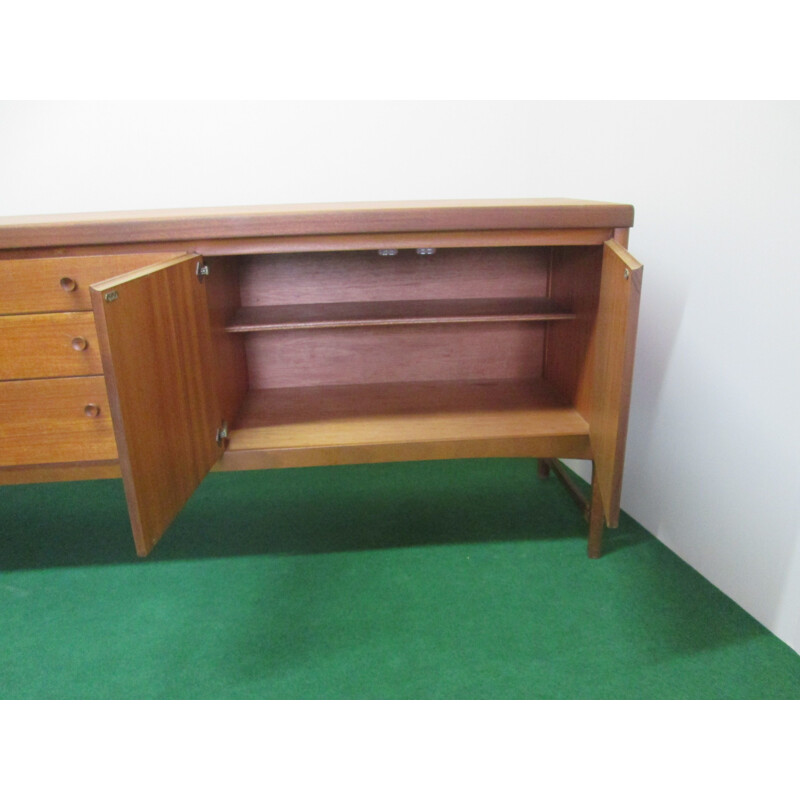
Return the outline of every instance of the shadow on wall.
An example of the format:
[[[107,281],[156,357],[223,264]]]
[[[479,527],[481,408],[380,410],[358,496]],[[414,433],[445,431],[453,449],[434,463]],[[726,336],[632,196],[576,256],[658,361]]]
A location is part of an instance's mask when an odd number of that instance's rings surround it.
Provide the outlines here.
[[[690,287],[659,277],[669,271],[665,264],[654,257],[652,267],[645,266],[645,273],[637,341],[629,430],[629,452],[651,453],[651,439],[661,408],[662,394],[684,319]]]

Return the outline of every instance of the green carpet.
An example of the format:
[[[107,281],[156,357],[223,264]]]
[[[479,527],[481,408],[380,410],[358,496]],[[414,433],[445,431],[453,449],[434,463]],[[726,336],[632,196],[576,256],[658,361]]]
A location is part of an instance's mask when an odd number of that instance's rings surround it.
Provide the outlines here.
[[[540,482],[533,460],[475,460],[210,474],[149,559],[135,557],[120,481],[0,487],[0,698],[800,698],[800,657],[629,518],[607,536],[604,558],[593,562],[585,556],[585,522],[554,477]]]

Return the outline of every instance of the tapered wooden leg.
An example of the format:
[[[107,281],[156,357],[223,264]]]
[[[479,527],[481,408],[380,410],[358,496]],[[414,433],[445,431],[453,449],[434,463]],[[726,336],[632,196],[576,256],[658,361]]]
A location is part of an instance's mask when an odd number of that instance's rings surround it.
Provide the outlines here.
[[[604,528],[604,514],[600,497],[599,484],[597,476],[597,472],[593,464],[592,477],[592,494],[589,515],[588,557],[593,558],[600,558],[602,549],[602,540]]]
[[[538,477],[541,479],[547,479],[550,474],[550,464],[549,459],[539,458],[537,465]]]

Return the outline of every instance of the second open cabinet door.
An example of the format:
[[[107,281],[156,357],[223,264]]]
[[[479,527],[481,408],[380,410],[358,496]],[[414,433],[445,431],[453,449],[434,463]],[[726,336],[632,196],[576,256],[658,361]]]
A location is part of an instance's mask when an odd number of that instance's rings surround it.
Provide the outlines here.
[[[157,263],[93,285],[91,292],[125,490],[138,554],[147,555],[221,454],[216,435],[220,422],[217,397],[213,383],[211,334],[205,285],[198,275],[199,257],[189,255]]]
[[[642,265],[615,241],[608,241],[604,244],[595,343],[595,363],[590,431],[590,439],[596,476],[606,523],[612,528],[618,525],[622,479],[642,276]]]

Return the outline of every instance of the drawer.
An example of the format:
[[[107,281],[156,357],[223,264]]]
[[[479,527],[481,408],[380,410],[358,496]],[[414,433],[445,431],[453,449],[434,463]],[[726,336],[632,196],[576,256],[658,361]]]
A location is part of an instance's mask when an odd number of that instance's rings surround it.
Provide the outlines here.
[[[0,380],[7,380],[90,375],[97,375],[103,372],[92,312],[69,312],[63,313],[13,315],[0,317]]]
[[[127,254],[11,260],[0,260],[0,314],[11,314],[62,311],[90,311],[92,307],[89,292],[90,284],[112,277],[124,274],[135,269],[165,260],[170,254],[152,253],[148,254]]]
[[[117,459],[117,451],[104,378],[98,376],[0,382],[0,466],[62,463]]]

